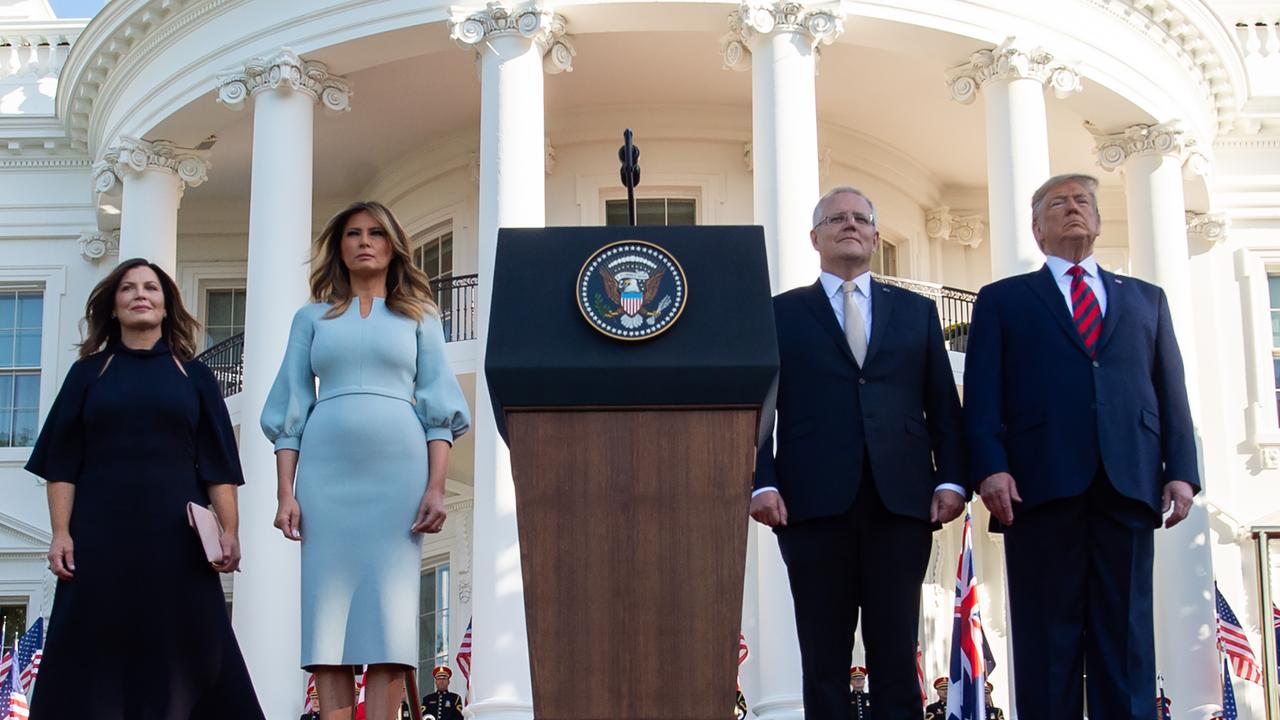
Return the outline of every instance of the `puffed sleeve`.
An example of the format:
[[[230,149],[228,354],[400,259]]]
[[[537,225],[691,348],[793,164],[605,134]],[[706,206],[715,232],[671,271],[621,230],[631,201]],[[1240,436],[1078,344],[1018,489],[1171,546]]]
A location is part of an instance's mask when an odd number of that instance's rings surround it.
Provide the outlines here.
[[[75,483],[80,473],[84,449],[83,406],[88,389],[102,365],[102,356],[97,355],[77,361],[69,370],[50,410],[25,467],[27,471],[48,481]]]
[[[416,412],[426,432],[426,441],[437,440],[453,441],[468,431],[470,424],[469,410],[459,384],[448,364],[445,354],[443,330],[437,317],[429,315],[417,325],[417,338],[418,346],[414,398]]]
[[[193,361],[186,364],[189,376],[197,392],[200,404],[200,414],[197,427],[196,444],[197,477],[205,484],[225,484],[244,485],[244,480],[238,453],[238,448],[227,407],[212,371],[203,362]]]
[[[316,400],[315,379],[311,365],[311,347],[314,331],[315,313],[311,311],[313,306],[305,306],[295,314],[282,364],[261,413],[260,424],[265,435],[274,445],[275,450],[298,450],[305,425]]]

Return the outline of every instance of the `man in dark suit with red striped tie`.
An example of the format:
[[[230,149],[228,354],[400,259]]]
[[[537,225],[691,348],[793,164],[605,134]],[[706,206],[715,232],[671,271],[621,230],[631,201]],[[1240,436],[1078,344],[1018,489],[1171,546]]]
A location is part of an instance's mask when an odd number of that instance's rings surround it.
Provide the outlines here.
[[[1150,718],[1155,687],[1152,579],[1154,532],[1166,511],[1168,528],[1185,518],[1199,489],[1197,457],[1181,359],[1164,291],[1150,283],[1102,271],[1092,254],[1100,223],[1094,177],[1068,174],[1050,179],[1033,196],[1033,232],[1047,259],[1040,271],[996,281],[982,289],[975,304],[967,349],[963,391],[971,479],[1005,538],[1018,713],[1025,718],[1082,718],[1085,666],[1091,720]],[[1165,242],[1185,244],[1185,238],[1163,238]]]

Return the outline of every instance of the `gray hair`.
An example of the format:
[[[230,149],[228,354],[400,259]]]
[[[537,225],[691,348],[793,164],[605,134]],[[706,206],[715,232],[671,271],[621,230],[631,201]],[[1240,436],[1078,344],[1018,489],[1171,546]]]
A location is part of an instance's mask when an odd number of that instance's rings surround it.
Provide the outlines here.
[[[1050,191],[1060,185],[1070,182],[1074,182],[1084,186],[1090,195],[1096,218],[1101,219],[1097,201],[1097,190],[1099,183],[1098,179],[1092,175],[1074,173],[1057,175],[1047,180],[1034,192],[1031,201],[1034,220],[1038,222],[1042,219],[1043,215],[1045,200]]]
[[[817,227],[818,223],[822,221],[823,217],[823,207],[828,200],[837,195],[842,194],[851,194],[863,198],[871,209],[872,224],[875,225],[876,215],[875,206],[871,199],[863,192],[851,186],[838,186],[831,189],[818,200],[814,208],[813,213],[812,227]]]

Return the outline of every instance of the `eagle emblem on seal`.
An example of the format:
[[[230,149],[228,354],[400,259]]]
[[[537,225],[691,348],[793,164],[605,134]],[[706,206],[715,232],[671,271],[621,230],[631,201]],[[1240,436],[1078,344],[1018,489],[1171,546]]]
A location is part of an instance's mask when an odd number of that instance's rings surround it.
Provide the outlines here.
[[[660,334],[676,320],[683,309],[687,293],[683,271],[672,255],[657,245],[641,241],[625,241],[604,246],[588,258],[579,274],[577,301],[584,318],[598,330],[616,339],[639,340]]]

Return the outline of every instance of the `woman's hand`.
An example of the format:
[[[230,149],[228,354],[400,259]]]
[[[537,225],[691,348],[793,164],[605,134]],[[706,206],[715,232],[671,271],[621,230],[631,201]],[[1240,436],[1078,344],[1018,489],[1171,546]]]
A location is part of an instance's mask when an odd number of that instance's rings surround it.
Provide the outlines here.
[[[411,532],[437,533],[441,531],[447,516],[444,500],[444,493],[440,490],[435,490],[429,487],[424,494],[419,506],[416,519],[411,528]]]
[[[219,538],[223,557],[222,563],[212,563],[213,568],[221,573],[230,573],[238,570],[241,557],[240,544],[238,534],[224,531]]]
[[[70,535],[66,533],[60,533],[53,536],[48,554],[49,567],[56,576],[63,580],[72,580],[75,568],[73,548],[74,544]]]
[[[301,541],[300,526],[301,513],[299,504],[292,495],[279,497],[277,514],[273,526],[280,529],[287,540]]]

